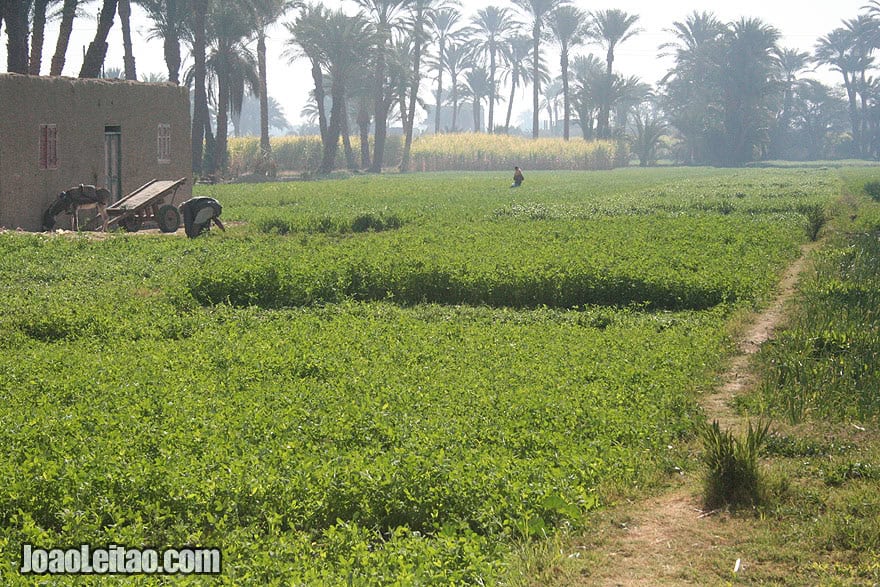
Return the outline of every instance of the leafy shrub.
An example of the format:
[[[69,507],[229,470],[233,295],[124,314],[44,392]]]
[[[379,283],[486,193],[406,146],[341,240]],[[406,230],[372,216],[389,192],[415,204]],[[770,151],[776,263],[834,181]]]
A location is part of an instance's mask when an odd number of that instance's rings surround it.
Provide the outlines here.
[[[864,190],[866,194],[876,201],[880,201],[880,181],[873,180],[875,181],[870,181],[864,184]]]
[[[704,501],[707,507],[714,508],[726,505],[734,507],[756,505],[762,501],[761,475],[758,466],[758,456],[768,437],[770,423],[759,422],[755,429],[750,421],[745,438],[737,438],[728,430],[722,432],[717,420],[702,430],[704,450],[704,461],[707,467],[704,484]]]
[[[294,230],[289,220],[275,216],[257,219],[255,223],[259,231],[263,233],[284,235]]]
[[[384,216],[381,214],[364,213],[359,215],[352,221],[351,228],[352,232],[365,232],[369,231],[380,232],[386,230],[395,229],[399,228],[402,224],[401,220],[395,215]]]
[[[824,207],[818,204],[799,206],[799,211],[805,218],[805,230],[808,237],[811,241],[816,241],[822,229],[828,220]]]

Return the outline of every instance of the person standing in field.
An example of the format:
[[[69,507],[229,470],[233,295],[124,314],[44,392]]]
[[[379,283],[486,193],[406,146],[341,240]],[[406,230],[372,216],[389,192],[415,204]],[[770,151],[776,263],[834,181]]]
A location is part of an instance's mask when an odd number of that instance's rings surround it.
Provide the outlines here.
[[[519,167],[515,166],[514,170],[513,183],[510,187],[520,187],[524,179],[523,173]]]

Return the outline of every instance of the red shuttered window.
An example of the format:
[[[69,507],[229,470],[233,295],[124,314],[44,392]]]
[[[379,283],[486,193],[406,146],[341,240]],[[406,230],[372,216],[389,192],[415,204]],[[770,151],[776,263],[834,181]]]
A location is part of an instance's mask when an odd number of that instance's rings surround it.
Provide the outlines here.
[[[40,169],[47,170],[58,169],[57,140],[57,124],[40,124],[40,139],[39,162]]]

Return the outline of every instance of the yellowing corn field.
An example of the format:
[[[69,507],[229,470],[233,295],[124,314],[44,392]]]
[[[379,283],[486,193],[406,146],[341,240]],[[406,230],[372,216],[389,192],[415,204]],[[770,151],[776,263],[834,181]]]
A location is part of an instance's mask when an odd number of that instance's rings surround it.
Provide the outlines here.
[[[412,147],[411,171],[486,170],[503,170],[518,165],[531,170],[586,170],[609,169],[626,165],[629,158],[629,149],[625,143],[609,141],[586,142],[580,139],[565,141],[557,138],[529,139],[521,137],[475,133],[459,133],[455,134],[429,135],[415,140]],[[322,153],[320,136],[285,136],[271,140],[275,169],[279,172],[308,172],[318,169]],[[259,153],[259,140],[254,137],[232,138],[229,142],[230,173],[235,176],[243,175],[266,169],[267,162],[261,160]],[[387,139],[384,160],[388,166],[396,166],[400,161],[402,149],[402,138],[392,136]],[[352,136],[351,144],[358,167],[367,167],[360,160],[360,140]],[[340,141],[336,164],[341,169],[346,167],[345,151]]]
[[[625,144],[608,141],[587,142],[578,139],[566,141],[556,138],[547,138],[534,140],[514,136],[467,133],[460,134],[429,135],[414,142],[412,149],[413,170],[422,171],[467,170],[494,170],[512,168],[517,165],[533,169],[556,170],[585,170],[608,169],[625,165],[630,155]]]

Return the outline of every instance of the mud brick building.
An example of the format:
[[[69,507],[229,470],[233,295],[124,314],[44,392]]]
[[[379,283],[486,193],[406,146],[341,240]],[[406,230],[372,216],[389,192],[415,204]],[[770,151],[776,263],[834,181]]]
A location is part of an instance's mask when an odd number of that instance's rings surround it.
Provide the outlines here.
[[[43,213],[62,190],[82,183],[110,189],[114,201],[153,179],[174,179],[191,176],[190,106],[187,89],[169,84],[152,84],[114,80],[89,80],[9,74],[0,74],[0,179],[0,227],[39,231]],[[191,181],[177,190],[174,205],[191,197]]]

